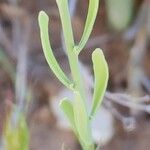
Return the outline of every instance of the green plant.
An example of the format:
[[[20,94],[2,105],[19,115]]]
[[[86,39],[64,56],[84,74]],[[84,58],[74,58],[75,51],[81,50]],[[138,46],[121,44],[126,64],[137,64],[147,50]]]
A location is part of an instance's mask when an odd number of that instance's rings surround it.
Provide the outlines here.
[[[28,109],[29,102],[31,101],[32,97],[32,91],[29,85],[25,96],[25,101],[22,106],[22,103],[15,102],[17,103],[12,105],[11,104],[12,108],[9,104],[9,114],[7,111],[6,117],[3,128],[2,141],[2,148],[6,150],[28,150],[29,148],[29,131],[26,120],[26,117]],[[0,64],[2,65],[2,69],[7,72],[10,76],[12,83],[15,84],[16,82],[16,74],[15,69],[12,63],[9,59],[8,57],[2,49],[0,47]]]
[[[4,149],[7,150],[28,150],[29,148],[29,133],[25,117],[26,116],[22,113],[19,114],[19,119],[15,120],[13,119],[15,118],[11,116],[14,115],[15,111],[18,111],[16,110],[18,109],[14,108],[13,112],[9,113],[11,114],[7,117],[4,129],[3,140],[4,138]]]
[[[118,31],[122,31],[126,29],[129,25],[131,22],[131,20],[133,16],[134,6],[134,2],[136,1],[132,0],[107,0],[105,1],[106,5],[106,9],[107,13],[108,21],[113,28]]]
[[[68,0],[56,0],[59,9],[62,25],[64,36],[67,53],[70,67],[72,76],[72,80],[68,78],[60,67],[53,53],[49,39],[48,28],[49,18],[47,14],[42,10],[39,14],[39,19],[38,17],[39,22],[42,45],[45,57],[51,69],[58,79],[68,88],[74,93],[74,99],[72,103],[68,98],[65,98],[61,101],[60,106],[63,111],[69,120],[73,130],[79,141],[81,145],[84,150],[95,150],[94,142],[93,142],[91,130],[90,126],[93,118],[97,111],[97,110],[101,103],[105,92],[108,80],[108,68],[103,53],[99,48],[94,51],[92,55],[93,67],[94,68],[95,80],[94,92],[91,111],[89,112],[86,105],[86,96],[81,74],[80,73],[80,69],[79,64],[78,57],[81,51],[84,47],[88,40],[92,30],[96,17],[99,5],[99,0],[90,0],[89,3],[88,13],[86,21],[85,26],[81,40],[78,45],[75,45],[72,28],[71,24],[71,20],[68,5]]]

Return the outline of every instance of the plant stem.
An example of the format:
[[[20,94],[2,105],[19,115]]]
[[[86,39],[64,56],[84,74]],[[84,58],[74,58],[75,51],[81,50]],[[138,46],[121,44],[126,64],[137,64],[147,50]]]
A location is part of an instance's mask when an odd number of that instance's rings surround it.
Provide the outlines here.
[[[78,58],[78,54],[74,51],[75,43],[74,41],[72,28],[70,15],[69,13],[68,0],[59,0],[59,1],[57,0],[57,3],[59,10],[62,23],[62,25],[64,36],[66,48],[68,56],[70,67],[73,79],[75,83],[75,87],[74,88],[75,90],[80,92],[81,94],[82,92],[82,96],[84,100],[85,98],[85,94],[84,89],[81,78],[79,64]]]
[[[74,83],[74,87],[73,91],[78,91],[85,105],[84,106],[86,110],[87,111],[86,103],[85,104],[86,97],[84,88],[83,83],[82,77],[81,76],[79,63],[78,56],[78,52],[77,54],[75,50],[74,52],[75,43],[74,41],[72,28],[70,15],[69,13],[68,0],[57,0],[57,4],[59,9],[61,19],[65,42],[67,52],[72,76]],[[90,145],[85,144],[81,139],[78,133],[75,133],[77,136],[79,140],[81,145],[82,145],[83,150],[95,150],[95,148],[92,140],[90,141]],[[91,132],[90,126],[90,122],[88,119],[89,123],[88,130],[90,136],[92,135]],[[88,116],[88,112],[87,112],[87,116]]]
[[[75,54],[70,54],[72,55],[68,55],[69,60],[71,61],[70,65],[72,73],[73,79],[75,83],[75,90],[79,92],[82,98],[82,101],[83,99],[85,105],[84,106],[86,110],[87,111],[87,109],[85,101],[86,99],[85,93],[83,85],[83,84],[82,80],[83,81],[81,77],[79,64],[78,60],[78,56]],[[94,147],[93,141],[90,142],[93,143],[89,146],[83,144],[82,140],[79,139],[81,138],[78,138],[80,142],[81,146],[82,144],[83,150],[95,150]],[[90,120],[89,123],[88,129],[89,135],[92,135],[90,127]],[[88,115],[88,111],[87,113],[87,117]]]

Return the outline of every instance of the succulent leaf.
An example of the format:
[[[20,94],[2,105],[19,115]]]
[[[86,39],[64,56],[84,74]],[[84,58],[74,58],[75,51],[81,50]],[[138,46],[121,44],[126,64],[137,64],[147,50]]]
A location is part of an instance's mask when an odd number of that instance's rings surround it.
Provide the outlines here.
[[[42,10],[39,14],[38,21],[39,19],[40,32],[42,44],[44,54],[48,64],[49,65],[51,69],[59,80],[67,87],[69,88],[73,88],[73,82],[68,79],[68,78],[60,67],[53,53],[49,39],[48,25],[49,19],[48,15],[43,11]]]
[[[90,117],[92,117],[96,114],[97,110],[99,107],[103,99],[104,94],[106,90],[108,79],[108,68],[107,63],[105,59],[104,55],[101,49],[97,48],[92,54],[92,56],[93,66],[95,79],[94,92],[92,103],[92,108],[91,112]]]
[[[76,46],[75,49],[77,52],[78,50],[78,53],[83,49],[88,40],[93,28],[96,18],[99,6],[99,0],[89,0],[89,5],[87,17],[85,24],[85,25],[82,37],[79,43],[80,44]]]
[[[69,120],[71,124],[72,128],[73,126],[74,131],[76,131],[74,119],[73,105],[72,105],[71,101],[66,98],[62,100],[60,104],[60,108],[62,109],[66,116]]]

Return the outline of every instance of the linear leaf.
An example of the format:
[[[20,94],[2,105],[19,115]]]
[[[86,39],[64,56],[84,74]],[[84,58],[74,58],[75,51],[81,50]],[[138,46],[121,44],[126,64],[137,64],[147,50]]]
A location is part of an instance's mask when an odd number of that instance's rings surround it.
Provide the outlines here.
[[[38,20],[39,22],[40,32],[42,44],[44,54],[48,64],[53,72],[56,76],[66,87],[71,88],[72,88],[73,84],[67,77],[62,70],[59,65],[53,53],[49,39],[48,25],[49,19],[48,15],[43,11],[42,10],[39,14]]]
[[[104,56],[103,51],[98,48],[93,52],[92,56],[93,66],[95,78],[94,92],[92,104],[92,108],[91,112],[90,117],[93,117],[95,114],[102,101],[104,94],[105,93],[108,81],[108,68],[107,63]]]
[[[76,46],[76,50],[77,50],[79,54],[80,52],[84,47],[88,40],[93,28],[93,26],[95,22],[98,10],[99,4],[99,0],[89,0],[89,5],[87,17],[85,24],[85,26],[82,37],[80,41],[78,46]]]
[[[72,104],[67,98],[66,98],[62,100],[60,104],[60,107],[63,111],[70,122],[72,127],[74,131],[76,131],[74,119],[73,105]]]
[[[74,117],[76,128],[78,132],[78,134],[80,138],[80,139],[84,145],[91,145],[92,141],[92,138],[90,134],[89,119],[88,117],[86,108],[83,100],[82,99],[80,94],[78,93],[80,92],[75,92],[75,96],[74,105],[73,104],[74,108]]]

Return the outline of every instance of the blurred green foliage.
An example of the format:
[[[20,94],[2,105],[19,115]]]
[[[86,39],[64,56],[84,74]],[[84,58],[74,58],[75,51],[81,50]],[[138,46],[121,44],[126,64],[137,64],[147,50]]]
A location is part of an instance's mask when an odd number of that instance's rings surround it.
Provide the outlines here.
[[[106,0],[106,7],[108,19],[108,21],[112,27],[116,30],[121,31],[127,28],[128,26],[131,22],[131,20],[133,15],[134,5],[134,0]]]

